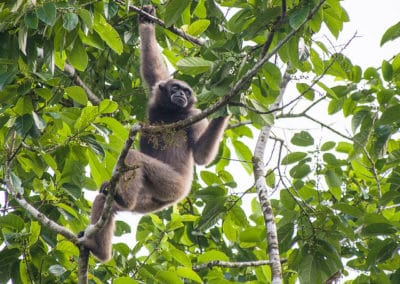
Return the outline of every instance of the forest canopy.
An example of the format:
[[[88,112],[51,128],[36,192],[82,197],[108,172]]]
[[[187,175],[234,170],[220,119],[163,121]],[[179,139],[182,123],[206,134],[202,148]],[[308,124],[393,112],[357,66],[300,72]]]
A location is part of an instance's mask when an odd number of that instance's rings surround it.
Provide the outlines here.
[[[332,283],[344,278],[350,283],[399,283],[400,187],[399,93],[400,79],[400,52],[391,58],[383,58],[381,65],[364,68],[355,64],[344,52],[356,36],[339,45],[334,42],[350,19],[340,0],[172,0],[168,1],[82,0],[3,0],[0,4],[0,179],[0,283],[159,283]],[[140,76],[138,21],[139,14],[156,23],[158,43],[173,76],[190,84],[197,94],[197,106],[203,111],[196,119],[232,114],[217,156],[210,167],[196,167],[191,194],[177,205],[154,214],[130,217],[140,219],[136,229],[126,220],[118,220],[115,235],[123,237],[136,230],[134,246],[115,240],[112,260],[104,264],[88,256],[77,235],[88,226],[93,195],[103,182],[115,178],[115,168],[123,147],[138,148],[137,141],[130,135],[132,127],[140,125],[135,131],[166,131],[189,125],[193,120],[152,128],[147,125],[146,110],[148,91]],[[400,23],[395,23],[382,34],[381,46],[400,37]],[[158,10],[155,17],[148,16],[140,7],[150,3]],[[343,122],[343,129],[326,122],[332,118]],[[250,186],[243,187],[243,177],[252,181]]]

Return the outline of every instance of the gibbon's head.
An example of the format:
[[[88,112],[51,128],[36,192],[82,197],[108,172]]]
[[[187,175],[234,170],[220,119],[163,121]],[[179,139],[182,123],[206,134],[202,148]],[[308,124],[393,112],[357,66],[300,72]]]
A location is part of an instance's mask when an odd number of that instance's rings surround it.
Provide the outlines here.
[[[196,98],[193,91],[190,86],[186,83],[182,81],[174,79],[169,79],[171,80],[160,82],[158,85],[157,98],[159,103],[166,107],[177,110],[182,109],[190,109],[196,103]]]

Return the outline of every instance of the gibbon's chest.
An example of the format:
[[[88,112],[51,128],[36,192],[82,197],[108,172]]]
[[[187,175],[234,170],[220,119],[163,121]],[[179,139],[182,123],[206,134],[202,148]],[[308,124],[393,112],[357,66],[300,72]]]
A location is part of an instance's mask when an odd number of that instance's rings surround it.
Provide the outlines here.
[[[154,134],[142,134],[140,141],[140,151],[157,159],[169,164],[186,163],[188,160],[193,159],[192,153],[193,137],[192,130],[190,127],[189,129],[176,131],[171,130],[167,130],[160,133]]]

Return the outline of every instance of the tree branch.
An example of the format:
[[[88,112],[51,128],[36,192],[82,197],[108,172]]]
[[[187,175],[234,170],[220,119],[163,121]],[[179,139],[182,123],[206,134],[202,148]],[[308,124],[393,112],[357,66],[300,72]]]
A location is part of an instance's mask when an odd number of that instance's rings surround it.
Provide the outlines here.
[[[194,44],[199,46],[203,46],[205,44],[205,40],[194,37],[173,26],[171,26],[167,27],[163,21],[156,17],[135,6],[130,4],[125,1],[121,0],[117,0],[115,1],[123,6],[128,7],[130,11],[134,11],[140,15],[145,17],[155,23],[164,28],[169,30],[175,34]]]
[[[215,267],[238,268],[255,267],[259,266],[270,265],[272,261],[265,260],[253,261],[235,262],[231,262],[216,260],[217,261],[212,261],[205,263],[193,266],[192,268],[194,271],[198,271],[203,269]],[[282,262],[286,262],[286,260],[282,260]]]
[[[67,63],[65,63],[64,67],[64,71],[69,78],[77,85],[83,88],[87,95],[88,100],[94,105],[99,105],[101,101],[91,90],[83,81],[79,76],[76,71],[75,68]]]
[[[13,160],[16,156],[16,152],[13,153],[13,148],[9,152],[12,153],[8,158],[5,165],[5,182],[8,193],[11,194],[18,204],[37,220],[44,226],[57,233],[60,234],[73,243],[77,245],[78,240],[75,234],[70,231],[62,226],[53,221],[39,211],[29,203],[26,200],[23,196],[23,192],[18,192],[18,189],[14,185],[12,178],[11,168],[11,164]],[[15,136],[14,134],[13,140],[14,141]]]
[[[272,125],[262,127],[256,145],[253,158],[255,185],[258,195],[261,208],[265,222],[268,245],[267,252],[269,256],[272,275],[272,283],[275,284],[282,283],[282,272],[280,258],[277,231],[272,206],[269,198],[269,194],[265,179],[265,174],[264,157],[266,145],[271,131]],[[277,108],[282,101],[283,95],[290,80],[289,74],[285,71],[280,87],[280,94],[269,108]]]

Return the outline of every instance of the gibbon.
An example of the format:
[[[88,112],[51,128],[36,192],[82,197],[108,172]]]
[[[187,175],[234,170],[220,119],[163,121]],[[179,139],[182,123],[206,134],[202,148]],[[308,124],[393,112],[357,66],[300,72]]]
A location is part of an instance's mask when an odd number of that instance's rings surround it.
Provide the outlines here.
[[[180,131],[175,131],[174,133],[142,134],[140,140],[140,152],[131,149],[125,160],[127,167],[139,166],[134,170],[129,170],[123,174],[118,183],[109,221],[98,233],[83,243],[100,261],[108,261],[111,257],[112,238],[114,230],[115,213],[119,211],[128,211],[142,213],[147,213],[157,211],[180,201],[189,194],[192,182],[194,163],[201,165],[209,164],[215,157],[221,138],[228,121],[229,117],[221,117],[213,119],[210,123],[206,118]],[[199,109],[195,108],[196,99],[192,89],[188,84],[182,81],[170,78],[168,71],[164,63],[156,41],[155,24],[140,15],[139,20],[139,31],[141,42],[141,75],[148,85],[151,92],[148,104],[148,120],[151,125],[172,123],[200,113]],[[102,215],[107,191],[102,188],[93,203],[91,214],[91,224],[95,224]],[[155,15],[155,9],[151,6],[144,6],[143,9],[150,14]]]

